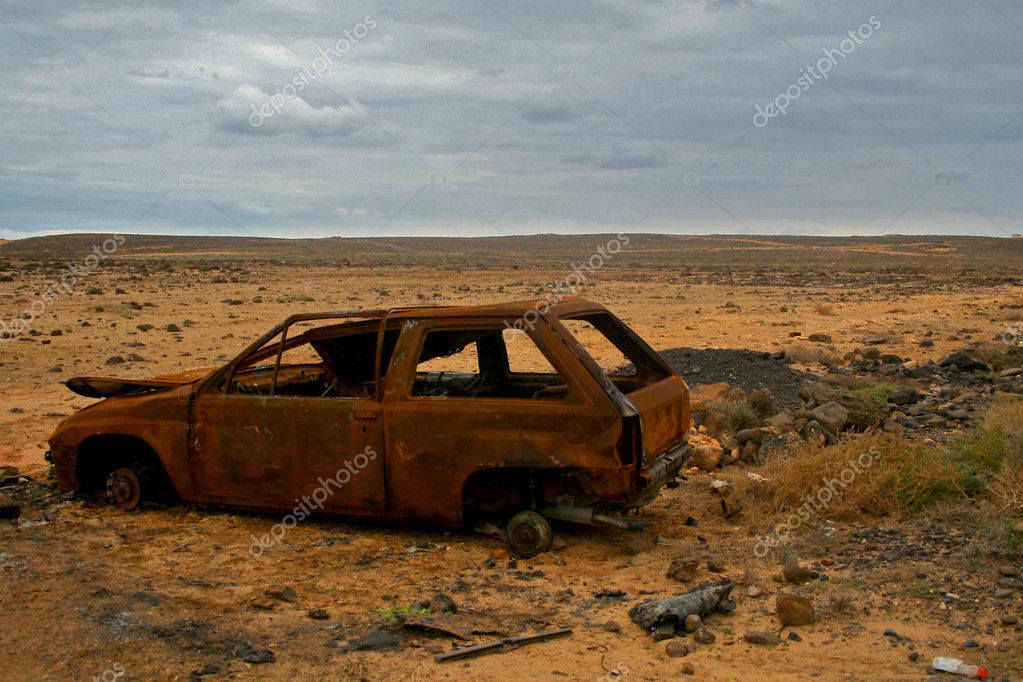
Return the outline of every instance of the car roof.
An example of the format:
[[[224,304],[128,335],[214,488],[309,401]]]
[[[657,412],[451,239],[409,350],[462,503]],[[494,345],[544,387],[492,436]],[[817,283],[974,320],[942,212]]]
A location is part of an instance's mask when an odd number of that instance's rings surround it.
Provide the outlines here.
[[[552,314],[559,316],[592,312],[606,312],[606,307],[578,296],[565,296],[555,300],[549,299],[536,299],[502,303],[471,306],[406,306],[387,309],[342,311],[311,313],[298,313],[287,318],[288,323],[310,320],[341,318],[359,319],[372,318],[405,319],[459,317],[521,317],[532,311],[542,314]]]

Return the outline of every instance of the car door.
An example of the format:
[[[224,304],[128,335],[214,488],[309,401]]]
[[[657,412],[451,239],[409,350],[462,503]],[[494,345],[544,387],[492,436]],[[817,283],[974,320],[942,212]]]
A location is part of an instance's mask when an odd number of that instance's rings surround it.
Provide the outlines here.
[[[388,477],[391,511],[396,515],[443,523],[462,522],[463,488],[470,475],[483,469],[607,467],[617,474],[617,463],[610,459],[595,463],[594,452],[614,452],[620,420],[610,403],[594,405],[576,383],[577,374],[535,343],[534,332],[519,332],[513,355],[528,349],[544,368],[538,367],[521,372],[510,372],[503,338],[507,327],[499,319],[408,320],[395,353],[384,395]],[[494,383],[494,372],[502,376]]]
[[[237,364],[242,370],[202,388],[194,400],[189,456],[200,502],[264,509],[320,511],[349,514],[376,514],[386,507],[380,404],[373,395],[319,395],[315,383],[318,364],[306,360],[318,358],[307,344],[298,344],[277,360],[276,366],[245,370],[246,361]],[[291,351],[312,356],[297,364],[288,364]],[[302,395],[282,389],[285,379],[302,388]],[[276,388],[265,390],[267,380]]]

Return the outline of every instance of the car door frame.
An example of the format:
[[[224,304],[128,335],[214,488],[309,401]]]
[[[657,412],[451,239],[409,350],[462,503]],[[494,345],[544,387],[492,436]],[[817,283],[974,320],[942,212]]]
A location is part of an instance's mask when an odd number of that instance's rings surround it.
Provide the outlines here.
[[[189,469],[197,501],[254,509],[305,509],[311,499],[318,501],[316,507],[334,513],[375,516],[385,511],[387,499],[386,471],[383,465],[384,442],[379,394],[365,398],[321,398],[294,396],[228,394],[231,379],[240,365],[271,348],[271,342],[278,347],[273,377],[276,384],[289,328],[300,322],[335,319],[341,320],[363,318],[373,321],[385,311],[340,311],[335,313],[293,315],[277,325],[251,344],[231,361],[198,385],[190,400],[188,450]],[[204,398],[212,396],[260,409],[269,400],[297,401],[290,406],[301,406],[301,401],[309,401],[315,411],[329,411],[331,405],[340,412],[351,413],[351,433],[366,436],[367,447],[339,450],[335,447],[330,453],[338,456],[336,470],[330,466],[317,466],[301,484],[269,496],[254,497],[243,490],[229,491],[225,494],[216,494],[213,483],[205,480],[204,459],[214,456],[209,452],[217,446],[203,440],[211,431],[215,433],[214,442],[220,443],[221,435],[209,424],[201,423]],[[357,480],[359,488],[370,487],[373,493],[354,504],[343,495],[338,495],[350,480]],[[318,492],[325,489],[329,494],[325,501],[315,500]],[[279,410],[288,403],[279,403],[270,410]],[[371,471],[375,480],[371,481],[364,471]],[[375,382],[379,387],[380,378],[377,372]],[[251,424],[252,428],[259,429],[260,424]]]

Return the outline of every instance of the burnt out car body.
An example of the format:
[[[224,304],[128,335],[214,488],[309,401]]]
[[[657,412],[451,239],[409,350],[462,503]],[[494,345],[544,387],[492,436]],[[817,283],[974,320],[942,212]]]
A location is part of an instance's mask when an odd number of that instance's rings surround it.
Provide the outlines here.
[[[430,307],[292,315],[222,367],[140,381],[82,377],[67,382],[76,393],[105,399],[67,418],[50,438],[50,457],[61,490],[106,491],[117,505],[130,509],[160,485],[186,502],[263,511],[289,511],[312,498],[317,513],[449,525],[486,520],[505,522],[519,512],[531,512],[527,536],[549,519],[623,526],[620,514],[653,501],[660,487],[674,478],[688,456],[688,386],[635,333],[602,306],[573,296],[554,303],[538,301],[471,307]]]

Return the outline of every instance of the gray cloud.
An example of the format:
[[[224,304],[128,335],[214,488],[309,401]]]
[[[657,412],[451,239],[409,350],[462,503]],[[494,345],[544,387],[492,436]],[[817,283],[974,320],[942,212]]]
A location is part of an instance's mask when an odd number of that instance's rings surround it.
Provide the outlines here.
[[[526,106],[522,112],[522,117],[526,120],[532,123],[544,124],[564,122],[580,118],[581,114],[574,106],[566,104],[537,104]]]
[[[1006,2],[970,3],[942,0],[874,0],[861,3],[816,3],[809,0],[660,0],[629,6],[607,0],[556,3],[527,1],[503,5],[427,3],[358,0],[341,8],[325,0],[202,3],[192,0],[120,5],[82,0],[71,5],[40,3],[4,7],[0,36],[0,237],[55,231],[120,230],[270,235],[470,234],[609,230],[828,233],[935,232],[998,234],[1020,231],[1023,124],[1017,93],[1023,70],[1022,11]],[[813,63],[874,15],[882,27],[763,128],[752,125],[755,106],[774,101]],[[250,120],[330,46],[350,47],[255,127]],[[359,37],[353,30],[368,16],[376,26]],[[687,173],[700,184],[679,185]],[[952,184],[935,182],[945,172]]]

